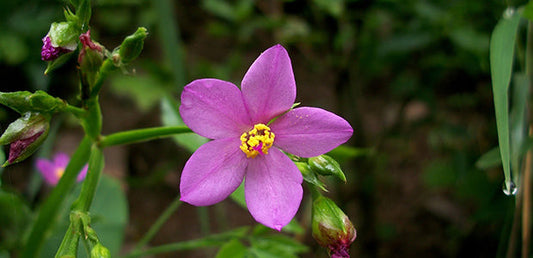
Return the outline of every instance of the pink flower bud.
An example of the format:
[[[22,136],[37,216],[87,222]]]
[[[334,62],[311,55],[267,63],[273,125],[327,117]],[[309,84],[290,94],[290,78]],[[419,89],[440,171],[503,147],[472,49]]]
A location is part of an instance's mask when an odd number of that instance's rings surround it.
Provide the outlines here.
[[[345,258],[350,257],[349,252],[349,247],[356,237],[356,232],[355,228],[349,219],[339,207],[330,199],[319,195],[313,202],[312,215],[312,237],[322,246],[328,248],[331,257],[340,258]]]

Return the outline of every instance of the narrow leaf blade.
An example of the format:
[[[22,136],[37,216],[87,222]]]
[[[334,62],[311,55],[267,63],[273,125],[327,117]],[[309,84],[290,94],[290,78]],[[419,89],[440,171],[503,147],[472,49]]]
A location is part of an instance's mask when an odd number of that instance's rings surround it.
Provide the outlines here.
[[[501,158],[506,182],[511,182],[510,159],[509,119],[508,92],[512,71],[514,53],[514,49],[520,17],[517,13],[511,13],[508,9],[505,15],[497,24],[492,34],[490,44],[490,59],[492,83],[493,89],[495,110],[500,151]]]

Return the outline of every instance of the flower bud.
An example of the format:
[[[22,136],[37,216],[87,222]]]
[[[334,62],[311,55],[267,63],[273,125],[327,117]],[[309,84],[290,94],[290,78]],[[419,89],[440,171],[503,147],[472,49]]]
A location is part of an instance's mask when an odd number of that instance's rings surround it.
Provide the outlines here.
[[[28,112],[37,112],[45,114],[50,114],[64,110],[67,106],[65,102],[60,98],[54,97],[43,91],[39,90],[33,93],[28,91],[6,92],[0,92],[0,103],[12,109],[22,115]]]
[[[321,156],[313,157],[308,159],[308,163],[312,170],[319,174],[326,176],[333,175],[345,182],[346,182],[346,178],[338,162],[329,156],[325,155],[319,155]]]
[[[349,219],[339,207],[330,199],[319,195],[313,202],[312,209],[312,237],[322,246],[328,248],[330,255],[337,258],[344,257],[350,257],[348,252],[351,244],[356,239],[356,231],[353,225]]]
[[[87,84],[93,86],[96,79],[96,76],[102,64],[104,59],[103,46],[96,42],[92,41],[89,30],[85,33],[80,35],[79,39],[82,45],[78,58],[79,68],[82,74],[82,78]]]
[[[41,59],[44,61],[51,61],[56,59],[63,54],[74,51],[77,47],[77,41],[79,32],[75,23],[71,22],[62,22],[58,23],[52,23],[49,31],[47,35],[42,39],[43,45],[41,52]]]
[[[90,256],[92,258],[107,258],[111,257],[110,252],[108,249],[99,243],[98,243],[91,249]]]
[[[147,35],[147,30],[143,27],[139,27],[135,33],[126,37],[120,46],[118,52],[120,60],[119,63],[123,63],[125,64],[130,62],[137,58],[143,49],[144,41]]]
[[[22,117],[11,123],[0,138],[0,145],[10,144],[10,148],[8,160],[2,165],[5,166],[22,161],[34,153],[46,138],[49,130],[49,117],[41,114],[28,112],[23,115]]]

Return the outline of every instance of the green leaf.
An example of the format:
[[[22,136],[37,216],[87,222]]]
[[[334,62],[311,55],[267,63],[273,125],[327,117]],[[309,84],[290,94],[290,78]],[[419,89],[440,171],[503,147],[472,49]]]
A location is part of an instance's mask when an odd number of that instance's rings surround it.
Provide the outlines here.
[[[161,100],[161,111],[162,117],[161,117],[163,125],[168,126],[185,126],[179,114],[179,104],[170,97],[166,97]],[[173,138],[177,144],[183,147],[192,153],[202,145],[208,141],[208,139],[198,135],[194,133],[183,134],[175,135]]]
[[[327,154],[331,156],[337,160],[341,163],[347,162],[355,158],[360,157],[371,155],[373,154],[373,150],[368,148],[357,148],[346,145],[341,145],[329,152]]]
[[[10,249],[19,248],[23,247],[21,242],[24,233],[31,219],[31,215],[30,210],[26,204],[20,197],[12,193],[5,192],[0,189],[0,250],[5,249],[9,250]]]
[[[166,95],[165,86],[156,78],[152,76],[139,74],[135,76],[126,76],[120,75],[111,77],[111,90],[118,95],[127,97],[133,100],[137,105],[141,111],[146,112],[155,105]]]
[[[495,167],[499,165],[501,165],[501,157],[499,147],[495,147],[484,154],[477,160],[475,164],[476,168],[483,170],[489,169]]]
[[[118,180],[103,174],[98,186],[90,212],[91,216],[91,226],[96,232],[102,244],[109,249],[111,253],[111,257],[116,257],[120,252],[124,238],[125,229],[128,222],[128,210],[127,199]]]
[[[526,121],[526,111],[527,105],[526,105],[529,94],[529,86],[528,77],[522,73],[517,73],[514,77],[514,81],[512,89],[512,100],[513,98],[510,114],[510,124],[511,170],[514,171],[520,171],[520,164],[525,152],[523,154],[521,151],[526,143],[527,134]]]
[[[255,254],[259,254],[260,257],[279,257],[294,258],[298,257],[298,254],[303,253],[308,251],[308,247],[302,244],[293,238],[285,235],[279,234],[271,234],[269,235],[254,236],[250,239],[251,245],[251,249]]]
[[[341,15],[344,11],[344,0],[315,0],[312,2],[320,8],[327,12],[332,16],[337,18],[341,16]]]
[[[246,247],[237,239],[232,239],[232,240],[223,245],[218,252],[216,256],[216,258],[234,258],[245,257],[246,251]]]
[[[531,21],[533,21],[533,1],[529,1],[524,8],[522,12],[522,16],[525,18],[526,18]]]
[[[500,150],[506,184],[512,183],[510,164],[510,149],[509,126],[509,121],[508,90],[512,72],[515,44],[517,31],[520,19],[520,16],[510,9],[508,9],[503,17],[496,26],[492,34],[490,42],[490,58],[491,72],[494,100],[497,127]]]

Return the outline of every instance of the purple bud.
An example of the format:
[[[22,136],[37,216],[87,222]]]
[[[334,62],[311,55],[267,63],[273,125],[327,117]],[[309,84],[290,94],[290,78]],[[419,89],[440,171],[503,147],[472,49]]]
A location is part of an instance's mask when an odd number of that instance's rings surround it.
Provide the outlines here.
[[[91,59],[91,60],[87,62],[93,63],[95,62],[101,64],[101,63],[103,59],[103,47],[99,44],[95,42],[93,42],[90,36],[90,30],[87,31],[87,32],[80,35],[79,38],[82,45],[78,59],[78,62],[81,66],[87,59]],[[86,55],[89,53],[94,54],[94,58],[93,56],[86,58]],[[95,59],[96,57],[97,61],[92,59]],[[99,64],[97,68],[98,70],[99,66]]]
[[[349,247],[356,237],[356,232],[355,228],[349,219],[339,207],[330,199],[319,195],[313,202],[312,213],[312,237],[322,246],[328,248],[331,258],[346,258],[350,257],[349,252]]]
[[[21,139],[19,139],[15,141],[10,144],[10,150],[9,154],[8,163],[13,163],[17,158],[21,156],[22,152],[25,150],[41,136],[44,132],[45,131],[38,131],[32,135],[27,138]]]
[[[38,113],[25,113],[24,116],[10,124],[3,134],[0,138],[0,145],[10,144],[9,156],[7,161],[4,166],[19,162],[25,159],[35,152],[35,151],[47,137],[49,129],[49,117]]]
[[[74,51],[66,48],[52,46],[51,40],[49,36],[48,35],[42,39],[43,43],[43,46],[41,52],[41,59],[44,61],[51,61],[56,59],[61,55],[70,52]]]
[[[63,54],[74,51],[77,47],[78,41],[78,37],[80,33],[79,29],[75,23],[69,22],[62,22],[58,23],[52,23],[49,31],[46,36],[42,39],[43,45],[41,52],[41,59],[44,61],[52,61],[56,59]]]

